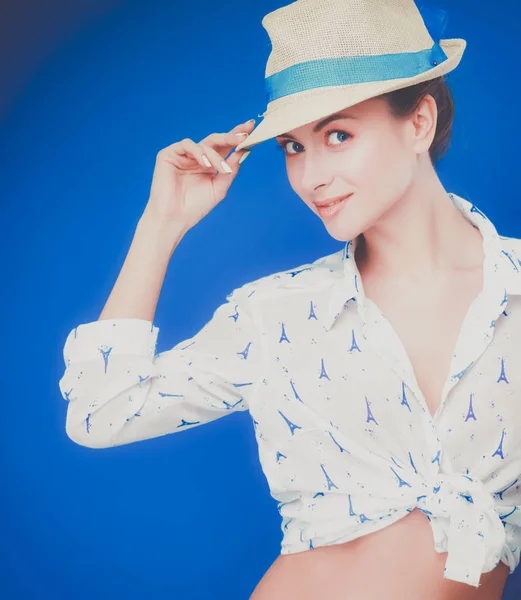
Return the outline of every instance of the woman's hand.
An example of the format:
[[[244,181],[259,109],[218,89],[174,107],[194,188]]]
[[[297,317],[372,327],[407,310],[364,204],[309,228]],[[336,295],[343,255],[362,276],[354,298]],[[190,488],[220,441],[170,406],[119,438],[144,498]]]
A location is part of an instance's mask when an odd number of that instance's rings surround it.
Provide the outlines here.
[[[188,138],[166,147],[158,152],[154,171],[149,199],[145,211],[161,221],[184,225],[186,231],[195,225],[226,197],[228,191],[240,168],[239,160],[248,150],[234,151],[226,161],[232,172],[228,173],[221,163],[233,148],[245,139],[246,135],[236,134],[250,134],[255,125],[254,120],[236,126],[229,133],[212,133],[198,143]],[[203,154],[209,159],[210,167],[205,164]]]

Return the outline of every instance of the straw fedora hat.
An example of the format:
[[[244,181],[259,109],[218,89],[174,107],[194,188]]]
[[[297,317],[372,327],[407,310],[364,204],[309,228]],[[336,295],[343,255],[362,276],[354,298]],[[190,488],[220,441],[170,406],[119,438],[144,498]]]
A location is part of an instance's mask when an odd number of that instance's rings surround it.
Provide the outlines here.
[[[414,0],[297,0],[264,16],[262,23],[270,38],[272,49],[266,65],[265,83],[267,111],[260,115],[263,119],[247,138],[236,147],[237,152],[373,97],[442,76],[458,66],[466,46],[465,39],[442,39],[447,23],[448,12],[427,2],[416,5]]]

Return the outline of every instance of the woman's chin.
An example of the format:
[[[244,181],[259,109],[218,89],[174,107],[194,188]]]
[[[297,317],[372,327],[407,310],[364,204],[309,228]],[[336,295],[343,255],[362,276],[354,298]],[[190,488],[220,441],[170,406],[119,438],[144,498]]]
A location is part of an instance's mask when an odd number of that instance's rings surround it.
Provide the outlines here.
[[[362,233],[358,230],[355,230],[349,227],[342,227],[339,222],[324,223],[329,234],[332,238],[340,242],[346,242],[353,239]]]

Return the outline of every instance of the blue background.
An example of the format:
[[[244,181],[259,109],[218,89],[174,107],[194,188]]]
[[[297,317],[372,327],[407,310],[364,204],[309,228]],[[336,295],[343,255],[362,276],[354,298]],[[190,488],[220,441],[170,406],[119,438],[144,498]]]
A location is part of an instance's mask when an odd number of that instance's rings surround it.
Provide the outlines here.
[[[65,434],[66,403],[57,385],[64,372],[63,347],[68,334],[76,325],[97,320],[117,278],[148,197],[156,154],[160,149],[186,137],[199,141],[211,132],[224,132],[264,111],[264,77],[270,39],[260,23],[263,16],[288,2],[273,1],[243,2],[110,1],[46,2],[42,5],[26,0],[0,10],[1,89],[0,156],[3,354],[1,444],[0,596],[3,600],[62,599],[247,599],[279,553],[282,536],[279,514],[260,466],[250,413],[237,413],[189,431],[101,451],[75,445]],[[154,323],[160,330],[156,352],[164,351],[199,331],[232,289],[257,278],[312,261],[342,248],[288,185],[283,155],[270,140],[254,148],[223,202],[184,237],[169,266]],[[438,1],[451,14],[445,37],[463,37],[469,44],[459,67],[446,77],[455,98],[456,113],[451,150],[437,168],[445,188],[475,203],[495,224],[501,235],[521,237],[519,66],[520,7],[512,0],[489,3],[472,0]],[[521,569],[507,579],[504,599],[517,598],[521,590]]]

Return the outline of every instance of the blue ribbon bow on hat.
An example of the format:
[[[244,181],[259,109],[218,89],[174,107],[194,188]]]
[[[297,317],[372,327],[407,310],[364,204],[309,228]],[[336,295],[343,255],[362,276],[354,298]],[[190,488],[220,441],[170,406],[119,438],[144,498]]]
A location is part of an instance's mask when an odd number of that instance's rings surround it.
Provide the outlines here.
[[[443,37],[448,23],[448,11],[432,5],[423,4],[421,5],[417,5],[417,7],[422,16],[424,23],[435,43],[438,44]]]

